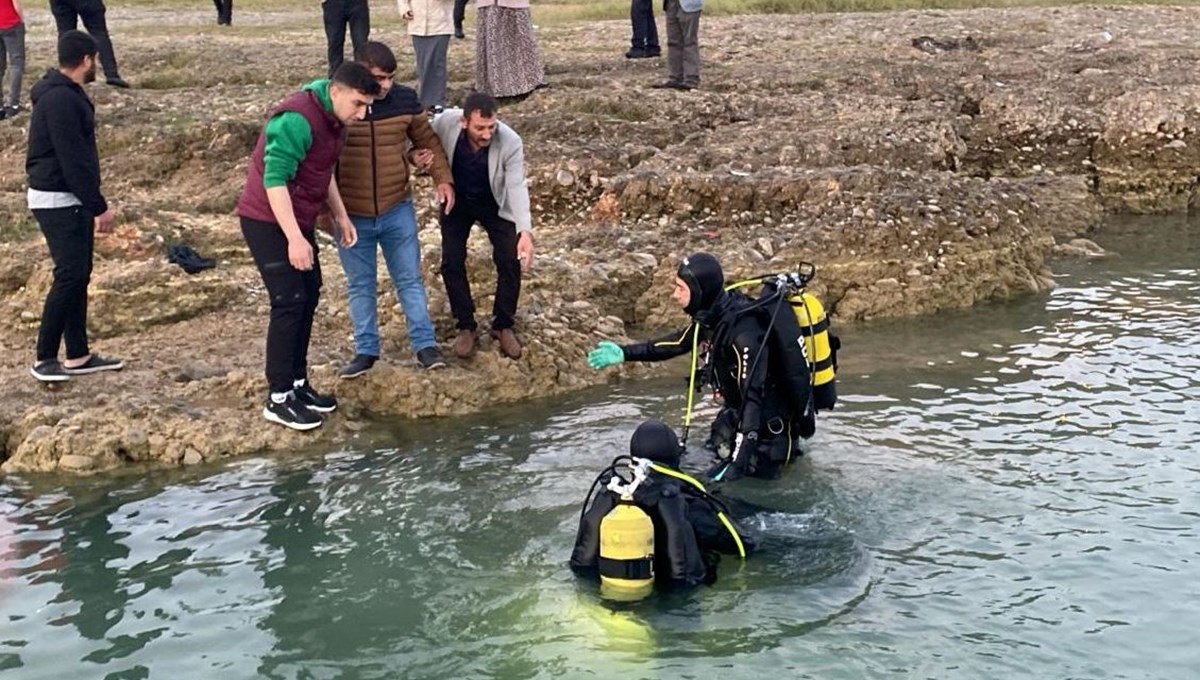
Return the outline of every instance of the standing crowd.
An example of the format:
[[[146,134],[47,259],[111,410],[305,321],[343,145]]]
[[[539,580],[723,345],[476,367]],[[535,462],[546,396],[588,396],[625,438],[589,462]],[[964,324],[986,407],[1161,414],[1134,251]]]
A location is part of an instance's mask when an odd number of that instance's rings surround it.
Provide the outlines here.
[[[377,256],[380,252],[405,317],[409,343],[421,367],[431,370],[445,366],[429,313],[411,185],[413,174],[428,174],[434,182],[442,241],[440,273],[457,331],[449,350],[460,359],[469,359],[478,348],[479,326],[467,269],[467,241],[477,224],[490,240],[496,277],[489,330],[500,353],[516,361],[524,352],[514,329],[522,277],[534,265],[532,222],[521,135],[498,119],[498,99],[525,96],[546,84],[528,0],[476,0],[475,90],[456,108],[447,108],[447,56],[451,37],[465,38],[465,0],[397,0],[415,54],[416,89],[396,82],[398,62],[390,47],[371,39],[367,0],[321,0],[330,72],[275,105],[254,147],[237,207],[241,231],[270,298],[265,358],[267,393],[262,412],[265,419],[298,430],[316,429],[337,405],[336,397],[318,392],[309,381],[307,355],[323,280],[315,230],[332,234],[347,283],[355,352],[338,373],[345,380],[368,373],[382,354],[377,312]],[[93,105],[83,89],[102,67],[107,84],[123,88],[100,0],[50,0],[58,29],[58,67],[47,72],[31,90],[32,107],[27,154],[28,204],[46,240],[55,269],[42,314],[32,375],[42,382],[63,381],[80,374],[122,369],[124,361],[92,352],[87,336],[87,306],[95,235],[112,229],[115,214],[102,194]],[[665,0],[670,78],[664,86],[688,90],[699,84],[696,38],[700,0]],[[20,0],[0,0],[0,83],[10,73],[0,116],[18,115],[24,65],[24,23]],[[627,57],[652,57],[660,53],[650,0],[632,0],[634,44]],[[214,0],[221,26],[232,23],[232,0]],[[354,62],[344,58],[347,28],[354,48]]]

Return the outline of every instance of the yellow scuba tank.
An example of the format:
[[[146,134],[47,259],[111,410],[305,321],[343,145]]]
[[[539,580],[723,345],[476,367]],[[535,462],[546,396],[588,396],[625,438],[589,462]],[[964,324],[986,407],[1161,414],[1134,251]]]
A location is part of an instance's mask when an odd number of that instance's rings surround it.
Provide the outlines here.
[[[619,501],[601,520],[599,528],[599,568],[601,584],[601,596],[614,600],[631,601],[644,598],[652,591],[654,583],[653,565],[655,545],[654,525],[648,514],[634,503],[634,493],[649,474],[652,462],[644,459],[632,458],[629,467],[633,478],[627,482],[619,476],[611,478],[606,489],[619,496]]]
[[[654,528],[651,518],[630,500],[623,498],[601,521],[599,531],[599,567],[602,596],[610,599],[628,601],[642,599],[652,591],[654,582],[653,564],[654,550]]]
[[[788,297],[805,342],[805,347],[812,376],[814,405],[819,410],[827,410],[832,408],[836,402],[836,389],[835,385],[837,338],[832,339],[829,330],[830,323],[822,304],[816,297],[802,289]]]

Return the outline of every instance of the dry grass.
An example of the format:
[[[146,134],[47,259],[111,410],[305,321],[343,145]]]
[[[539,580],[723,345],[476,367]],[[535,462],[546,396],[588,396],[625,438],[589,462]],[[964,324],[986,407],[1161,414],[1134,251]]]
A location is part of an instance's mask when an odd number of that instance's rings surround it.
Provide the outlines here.
[[[993,7],[1022,7],[1084,5],[1156,5],[1181,4],[1179,0],[706,0],[704,12],[709,16],[745,14],[790,14],[810,12],[852,12],[916,9],[951,9]],[[628,19],[630,0],[535,0],[533,8],[535,21],[544,24],[556,24],[579,21]],[[241,12],[295,12],[303,7],[293,0],[242,0],[235,8],[234,31],[245,25],[237,20]],[[195,10],[199,8],[195,0],[114,0],[107,5],[112,8],[133,8],[163,10]],[[394,4],[382,1],[373,7],[373,14],[394,13]],[[306,0],[314,4],[313,15],[320,15],[314,0]],[[468,23],[474,13],[468,10]]]

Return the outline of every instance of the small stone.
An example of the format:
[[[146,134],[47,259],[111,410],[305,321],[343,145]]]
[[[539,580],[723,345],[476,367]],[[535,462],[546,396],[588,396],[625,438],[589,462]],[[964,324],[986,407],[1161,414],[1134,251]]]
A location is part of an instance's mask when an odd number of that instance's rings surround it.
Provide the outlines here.
[[[190,448],[186,450],[186,451],[182,459],[182,464],[189,466],[198,464],[203,462],[203,457],[197,450]]]
[[[92,457],[74,454],[63,455],[59,460],[59,468],[72,471],[82,471],[90,469],[95,466],[95,461]]]
[[[565,169],[560,169],[556,175],[556,179],[557,183],[564,187],[573,185],[575,182],[575,177],[571,172]]]

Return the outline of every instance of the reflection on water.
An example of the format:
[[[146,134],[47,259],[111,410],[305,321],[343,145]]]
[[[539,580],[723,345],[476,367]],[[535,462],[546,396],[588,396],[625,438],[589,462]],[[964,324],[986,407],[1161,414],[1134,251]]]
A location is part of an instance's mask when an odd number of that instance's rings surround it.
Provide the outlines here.
[[[396,423],[337,453],[243,460],[199,471],[159,471],[95,480],[7,479],[0,483],[0,667],[6,678],[538,678],[561,677],[761,678],[764,671],[811,678],[916,677],[1191,678],[1200,661],[1195,643],[1200,587],[1196,450],[1200,440],[1200,337],[1196,230],[1183,223],[1162,232],[1139,222],[1107,233],[1102,243],[1123,254],[1110,260],[1059,264],[1060,288],[1048,295],[954,315],[847,330],[839,409],[824,417],[810,454],[778,481],[743,480],[731,485],[738,495],[767,509],[748,521],[764,535],[765,551],[743,564],[726,557],[717,586],[618,607],[600,603],[594,587],[576,582],[565,567],[582,499],[596,472],[626,448],[630,432],[645,417],[676,419],[684,404],[677,379],[635,384],[468,419]]]

